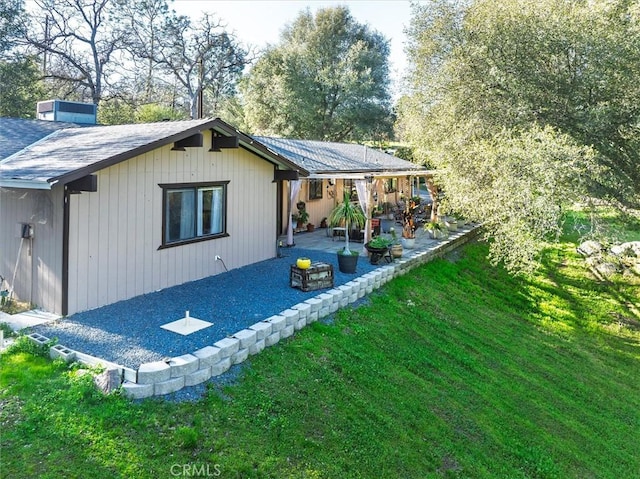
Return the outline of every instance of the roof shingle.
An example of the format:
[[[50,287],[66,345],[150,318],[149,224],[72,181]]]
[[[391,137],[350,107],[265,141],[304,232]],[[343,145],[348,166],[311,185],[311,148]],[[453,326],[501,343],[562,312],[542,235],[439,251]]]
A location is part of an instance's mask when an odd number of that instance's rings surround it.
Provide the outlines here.
[[[375,149],[370,148],[363,145],[306,140],[299,140],[256,136],[254,138],[271,149],[284,156],[312,173],[359,172],[399,171],[424,169],[421,166]]]
[[[173,122],[161,122],[150,124],[135,124],[104,126],[90,126],[58,129],[44,141],[36,142],[0,162],[0,179],[19,179],[25,181],[42,182],[53,181],[75,171],[93,166],[124,154],[135,156],[136,151],[157,143],[168,142],[177,135],[186,136],[188,132],[212,121],[211,119]]]

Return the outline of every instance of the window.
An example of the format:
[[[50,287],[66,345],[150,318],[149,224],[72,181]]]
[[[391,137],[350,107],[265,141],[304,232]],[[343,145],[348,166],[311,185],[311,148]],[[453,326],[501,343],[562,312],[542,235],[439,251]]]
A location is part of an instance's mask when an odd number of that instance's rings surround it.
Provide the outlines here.
[[[322,187],[323,185],[323,179],[310,179],[308,182],[309,196],[309,200],[322,199],[323,195]]]
[[[163,190],[163,247],[173,246],[217,237],[226,236],[226,187],[228,182],[201,184],[160,185]]]
[[[349,192],[350,194],[350,200],[354,202],[358,201],[358,197],[357,190],[355,185],[355,181],[352,179],[344,179],[344,191]]]
[[[388,179],[387,179],[384,185],[385,194],[386,193],[392,193],[396,191],[397,191],[397,182],[398,182],[397,178],[390,178]]]

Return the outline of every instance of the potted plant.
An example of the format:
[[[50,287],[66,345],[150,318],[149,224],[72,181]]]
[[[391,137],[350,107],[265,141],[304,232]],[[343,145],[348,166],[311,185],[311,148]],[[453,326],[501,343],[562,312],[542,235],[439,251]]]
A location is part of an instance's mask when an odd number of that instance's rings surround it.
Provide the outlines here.
[[[391,227],[389,232],[390,232],[392,239],[392,243],[390,249],[391,254],[393,258],[398,258],[402,257],[403,249],[402,245],[398,239],[396,232],[394,227]]]
[[[368,242],[364,245],[367,250],[370,254],[370,263],[375,265],[386,255],[392,243],[390,239],[385,238],[381,236],[377,236]]]
[[[412,199],[408,199],[406,202],[405,209],[403,213],[403,229],[402,233],[403,241],[403,246],[408,249],[412,249],[415,245],[415,219],[414,215],[416,207],[416,202]]]
[[[426,223],[424,227],[425,231],[429,233],[430,237],[434,239],[440,239],[444,237],[446,233],[447,229],[441,222],[437,221],[431,221]]]
[[[292,214],[292,219],[297,222],[297,228],[300,229],[304,228],[304,225],[308,222],[309,214],[306,210],[306,205],[304,201],[300,201],[297,203],[298,213],[293,215]]]
[[[449,231],[456,231],[458,228],[458,223],[457,219],[453,216],[446,215],[444,219],[445,225],[447,227]]]
[[[345,246],[337,252],[339,270],[344,273],[355,274],[359,252],[352,252],[349,248],[349,231],[352,226],[363,227],[366,221],[366,217],[359,205],[350,201],[350,193],[346,191],[344,193],[343,202],[337,204],[331,212],[328,218],[329,224],[333,227],[337,227],[344,223],[345,231]]]
[[[391,202],[387,201],[384,201],[381,206],[382,212],[387,218],[388,219],[394,219],[394,214],[393,212],[394,206]]]

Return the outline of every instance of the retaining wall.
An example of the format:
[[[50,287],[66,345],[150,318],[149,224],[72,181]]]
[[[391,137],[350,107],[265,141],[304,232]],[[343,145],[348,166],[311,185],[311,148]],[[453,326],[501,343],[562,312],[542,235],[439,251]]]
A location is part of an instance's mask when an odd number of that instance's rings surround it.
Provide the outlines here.
[[[450,234],[448,239],[421,250],[405,250],[402,258],[318,295],[257,323],[232,335],[191,353],[161,361],[152,362],[143,364],[136,370],[102,360],[58,344],[50,348],[51,358],[60,358],[68,362],[77,361],[92,366],[102,365],[108,369],[118,370],[122,381],[122,389],[125,395],[131,398],[138,399],[175,392],[185,387],[197,385],[227,371],[231,366],[239,363],[290,336],[307,325],[331,314],[377,289],[395,277],[405,274],[411,269],[443,255],[465,243],[479,234],[479,227],[471,226]],[[35,333],[27,336],[37,344],[46,344],[50,339]]]

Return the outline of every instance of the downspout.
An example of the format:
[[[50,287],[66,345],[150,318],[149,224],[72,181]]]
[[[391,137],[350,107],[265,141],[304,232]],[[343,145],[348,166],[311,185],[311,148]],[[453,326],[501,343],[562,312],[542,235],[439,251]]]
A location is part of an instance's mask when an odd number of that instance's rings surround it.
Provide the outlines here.
[[[283,231],[282,221],[283,209],[283,181],[276,181],[277,188],[276,195],[276,240],[282,235]]]
[[[68,313],[68,301],[69,265],[69,240],[70,218],[70,194],[67,185],[64,185],[63,202],[63,221],[62,244],[62,299],[61,312],[62,316],[66,316]]]

